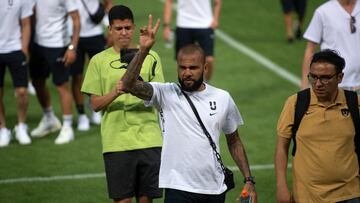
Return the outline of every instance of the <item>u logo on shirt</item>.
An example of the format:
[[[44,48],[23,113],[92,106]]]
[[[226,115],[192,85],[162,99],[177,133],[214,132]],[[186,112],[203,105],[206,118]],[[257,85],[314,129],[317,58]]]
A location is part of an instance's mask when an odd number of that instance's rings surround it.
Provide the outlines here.
[[[215,109],[216,111],[216,102],[214,101],[209,101],[210,107],[210,109],[214,111]]]
[[[11,6],[13,5],[13,0],[8,0],[8,5]]]
[[[350,113],[349,109],[345,108],[343,109],[341,109],[342,116],[344,117],[348,117],[350,114]]]

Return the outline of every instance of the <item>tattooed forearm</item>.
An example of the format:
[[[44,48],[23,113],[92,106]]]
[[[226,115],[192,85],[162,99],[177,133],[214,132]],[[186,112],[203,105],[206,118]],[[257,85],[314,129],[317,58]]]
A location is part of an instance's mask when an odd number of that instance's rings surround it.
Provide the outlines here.
[[[251,174],[249,167],[247,156],[243,145],[240,139],[237,131],[233,132],[235,133],[228,134],[226,135],[228,147],[232,157],[241,171],[244,176],[244,177],[252,175]]]
[[[137,81],[135,85],[134,85],[132,89],[130,89],[130,93],[140,98],[141,99],[146,100],[150,100],[153,94],[153,87],[149,83],[140,81]]]
[[[129,92],[134,86],[137,82],[137,79],[139,76],[143,62],[148,53],[147,51],[138,51],[130,63],[127,68],[127,70],[121,79],[121,80],[123,83],[125,91]]]

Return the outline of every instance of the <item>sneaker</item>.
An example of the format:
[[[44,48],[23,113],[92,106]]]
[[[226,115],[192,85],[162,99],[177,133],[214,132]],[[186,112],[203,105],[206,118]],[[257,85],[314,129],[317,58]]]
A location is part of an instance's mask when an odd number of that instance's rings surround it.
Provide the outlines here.
[[[71,142],[74,138],[74,133],[72,127],[67,127],[63,126],[61,129],[61,130],[58,136],[55,141],[55,144],[65,144]]]
[[[36,91],[34,87],[31,82],[28,82],[28,93],[31,95],[36,95]]]
[[[4,147],[8,146],[11,140],[11,132],[6,128],[1,128],[0,131],[0,147]]]
[[[31,140],[28,134],[27,130],[27,126],[25,125],[24,127],[20,127],[18,124],[14,129],[15,133],[15,137],[19,142],[22,145],[26,145],[31,144]]]
[[[88,131],[90,128],[90,122],[87,116],[83,114],[84,115],[80,115],[78,119],[78,123],[77,128],[79,131]]]
[[[102,118],[101,112],[97,112],[93,111],[92,114],[92,115],[91,119],[93,124],[100,125],[101,121],[101,116]]]
[[[61,124],[59,120],[56,116],[49,118],[45,116],[43,116],[38,126],[34,129],[30,133],[32,137],[42,137],[47,135],[52,132],[58,131],[61,127]]]

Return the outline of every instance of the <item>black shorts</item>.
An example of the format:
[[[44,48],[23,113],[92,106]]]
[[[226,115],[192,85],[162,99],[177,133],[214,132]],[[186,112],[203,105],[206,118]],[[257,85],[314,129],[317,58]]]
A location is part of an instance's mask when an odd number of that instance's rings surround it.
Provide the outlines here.
[[[24,53],[21,51],[15,51],[13,52],[4,54],[0,54],[0,88],[4,87],[4,79],[6,67],[8,66],[12,79],[14,88],[23,87],[27,87],[28,83],[28,65],[26,61],[26,57]]]
[[[64,55],[67,50],[67,47],[57,48],[50,48],[41,46],[35,43],[32,47],[30,61],[29,65],[30,67],[30,74],[31,78],[36,79],[45,79],[49,77],[52,72],[52,79],[54,84],[58,86],[63,84],[68,81],[70,72],[70,68],[65,66],[63,60]]]
[[[117,201],[127,198],[145,196],[152,198],[158,198],[162,197],[162,190],[158,187],[160,163],[161,151],[160,146],[155,148],[152,148],[128,151],[106,153],[103,155],[104,159],[107,182],[109,197]]]
[[[281,2],[283,13],[288,13],[292,11],[294,11],[298,14],[300,19],[303,19],[305,14],[306,6],[306,0],[281,0]]]
[[[225,196],[226,198],[225,192],[221,194],[217,195],[213,195],[203,194],[193,193],[180,190],[166,188],[165,191],[165,198],[164,203],[224,203],[225,201]]]
[[[77,56],[76,61],[72,64],[70,69],[70,73],[72,76],[77,75],[82,75],[84,70],[85,58],[85,54],[88,54],[89,58],[89,59],[95,55],[96,54],[104,50],[106,45],[106,43],[105,39],[103,35],[96,35],[98,36],[88,37],[81,37],[78,44],[77,51]]]
[[[175,59],[177,56],[177,54],[181,47],[188,44],[198,43],[200,47],[201,46],[204,51],[206,56],[213,56],[214,54],[214,40],[215,42],[214,30],[210,28],[204,29],[183,28],[176,28],[176,52]]]

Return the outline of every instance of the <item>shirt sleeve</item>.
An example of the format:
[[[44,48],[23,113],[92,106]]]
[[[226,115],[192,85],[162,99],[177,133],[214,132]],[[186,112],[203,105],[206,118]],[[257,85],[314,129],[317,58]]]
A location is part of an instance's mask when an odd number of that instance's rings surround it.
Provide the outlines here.
[[[33,15],[33,7],[35,6],[35,2],[32,0],[24,0],[26,1],[22,1],[21,12],[21,19],[23,19],[28,17],[32,15]]]
[[[88,94],[91,94],[100,96],[104,95],[103,94],[101,83],[102,84],[101,78],[101,74],[98,68],[97,61],[98,55],[95,55],[90,61],[88,65],[87,69],[83,82],[81,90],[81,92]]]
[[[162,92],[160,87],[160,83],[156,82],[151,82],[149,83],[153,88],[153,94],[151,99],[147,101],[147,100],[144,101],[144,105],[147,107],[154,106],[159,109],[160,108],[160,104]]]
[[[77,1],[80,1],[78,0],[65,0],[65,3],[66,9],[68,13],[71,12],[78,10]]]
[[[240,113],[235,103],[230,95],[228,94],[229,99],[228,100],[228,104],[226,112],[225,120],[222,127],[222,132],[223,130],[224,134],[228,134],[232,133],[237,129],[239,125],[243,125],[244,123]]]
[[[277,126],[277,132],[278,136],[290,139],[292,136],[292,128],[294,124],[295,105],[297,97],[297,95],[292,95],[292,96],[288,98],[284,105],[283,109],[280,115]]]
[[[321,43],[323,34],[323,22],[320,11],[318,10],[316,10],[312,19],[305,33],[304,32],[304,37],[305,39],[316,43],[319,44]]]

